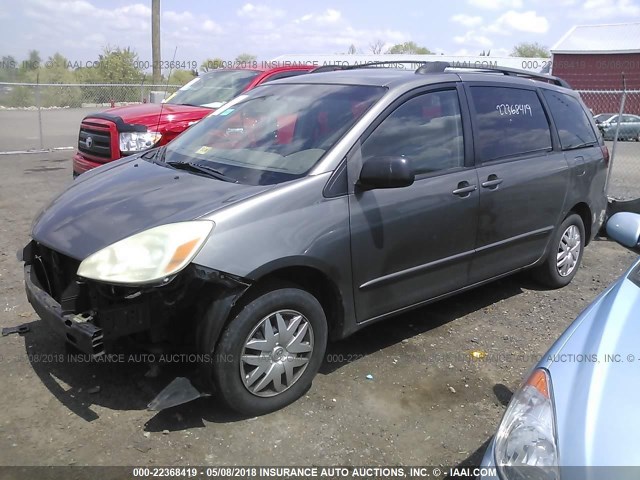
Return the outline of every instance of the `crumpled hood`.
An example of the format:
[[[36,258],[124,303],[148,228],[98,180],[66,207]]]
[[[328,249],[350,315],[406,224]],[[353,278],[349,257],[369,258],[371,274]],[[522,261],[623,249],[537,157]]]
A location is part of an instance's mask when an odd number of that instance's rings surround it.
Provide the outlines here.
[[[628,279],[625,275],[606,291],[576,319],[574,323],[556,343],[541,363],[550,370],[556,410],[560,460],[561,465],[640,465],[637,436],[640,429],[640,416],[638,412],[640,393],[640,315],[640,287]]]
[[[105,166],[83,175],[49,205],[35,221],[32,232],[34,240],[75,259],[82,260],[91,254],[117,241],[144,230],[164,224],[192,220],[260,193],[274,187],[241,185],[201,176],[155,164],[137,157]]]

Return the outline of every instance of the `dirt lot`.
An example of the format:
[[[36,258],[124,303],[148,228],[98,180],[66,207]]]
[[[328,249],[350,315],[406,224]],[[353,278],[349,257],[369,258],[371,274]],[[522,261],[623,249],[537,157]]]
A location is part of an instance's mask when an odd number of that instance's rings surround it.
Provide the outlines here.
[[[31,220],[42,206],[71,181],[70,152],[0,157],[0,208],[3,220],[0,226],[0,327],[27,324],[32,328],[25,336],[0,336],[0,465],[309,465],[453,465],[477,462],[499,421],[510,396],[528,370],[578,313],[629,265],[635,256],[610,241],[596,241],[587,249],[582,267],[572,285],[559,291],[541,291],[522,274],[370,327],[343,342],[332,345],[320,373],[305,397],[284,410],[259,418],[242,418],[222,408],[214,398],[206,398],[157,414],[145,410],[146,405],[183,367],[167,366],[156,379],[144,377],[149,366],[135,362],[119,365],[91,364],[68,361],[68,350],[40,322],[25,299],[21,267],[14,253],[26,243]],[[488,354],[483,360],[472,360],[468,352],[480,349]]]

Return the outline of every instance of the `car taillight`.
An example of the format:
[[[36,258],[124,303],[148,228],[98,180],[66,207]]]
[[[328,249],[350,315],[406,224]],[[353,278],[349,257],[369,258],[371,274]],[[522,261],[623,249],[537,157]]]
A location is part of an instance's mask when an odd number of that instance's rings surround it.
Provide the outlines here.
[[[609,151],[606,145],[602,145],[601,148],[602,153],[605,163],[605,164],[608,168],[610,158]]]

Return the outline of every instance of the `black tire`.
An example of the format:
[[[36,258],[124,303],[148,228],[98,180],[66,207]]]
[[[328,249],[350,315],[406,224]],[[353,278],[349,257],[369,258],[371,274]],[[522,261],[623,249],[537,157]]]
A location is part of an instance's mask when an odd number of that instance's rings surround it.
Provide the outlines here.
[[[301,397],[309,388],[323,360],[327,344],[328,330],[325,314],[318,300],[308,292],[296,287],[286,287],[264,292],[247,301],[223,331],[218,342],[213,359],[211,373],[218,397],[232,409],[249,416],[261,415],[283,408]],[[274,368],[274,375],[285,389],[277,393],[275,380],[271,381],[258,393],[249,392],[249,388],[257,388],[268,375],[260,372],[258,367],[242,361],[243,353],[259,359],[264,368]],[[245,349],[249,336],[262,336],[267,343],[266,322],[270,322],[275,336],[270,337],[277,345],[271,350]],[[281,346],[276,312],[280,312],[286,326],[293,329],[286,335],[296,337],[300,333],[304,333],[304,339],[297,343],[286,338]],[[252,385],[246,387],[243,378],[249,379],[254,372],[252,368],[259,374]],[[312,347],[310,352],[296,353],[287,351],[287,345],[293,350]],[[302,315],[298,325],[294,326],[296,314]],[[305,366],[296,365],[306,358]],[[290,366],[292,374],[289,378],[287,370]],[[298,346],[290,347],[294,342]]]
[[[569,284],[576,274],[580,266],[584,250],[586,239],[584,225],[581,217],[575,213],[571,213],[565,219],[554,233],[551,245],[550,250],[544,263],[534,269],[532,273],[535,279],[544,286],[551,288],[560,288]],[[559,252],[568,246],[566,234],[571,236],[570,229],[577,228],[579,235],[579,247],[570,256],[574,262],[573,268],[569,268],[572,262],[566,263],[559,269],[557,262]],[[569,247],[573,250],[574,246]]]

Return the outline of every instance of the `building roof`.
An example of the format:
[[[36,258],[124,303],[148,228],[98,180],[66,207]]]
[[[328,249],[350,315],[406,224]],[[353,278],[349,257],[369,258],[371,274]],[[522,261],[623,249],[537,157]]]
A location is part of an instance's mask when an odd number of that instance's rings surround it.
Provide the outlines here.
[[[613,53],[640,53],[640,22],[633,23],[590,25],[580,25],[572,27],[550,50],[553,54],[590,54]]]

